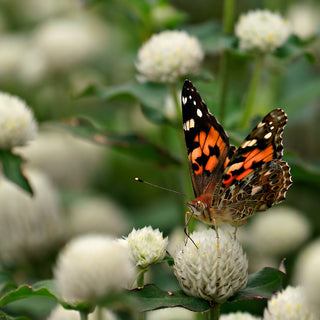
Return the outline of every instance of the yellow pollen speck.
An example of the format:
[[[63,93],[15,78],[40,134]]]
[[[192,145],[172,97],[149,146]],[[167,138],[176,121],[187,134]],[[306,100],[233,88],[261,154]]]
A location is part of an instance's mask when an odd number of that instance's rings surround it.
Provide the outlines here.
[[[198,249],[199,247],[199,243],[197,241],[196,246]]]
[[[274,34],[268,34],[268,38],[269,40],[273,40],[274,38]]]
[[[301,304],[298,303],[296,306],[296,310],[302,309],[301,308]]]
[[[216,250],[217,249],[218,249],[216,241],[214,244]]]
[[[289,313],[291,311],[291,307],[288,305],[287,304],[286,309]]]

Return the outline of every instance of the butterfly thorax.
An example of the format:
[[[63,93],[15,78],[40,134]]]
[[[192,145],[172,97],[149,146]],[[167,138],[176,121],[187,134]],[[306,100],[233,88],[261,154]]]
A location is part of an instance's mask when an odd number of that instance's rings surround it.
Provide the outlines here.
[[[212,194],[204,194],[190,201],[187,205],[190,209],[194,217],[199,220],[210,225],[219,224],[232,221],[232,216],[231,212],[228,208],[224,207],[220,208],[211,205],[212,201]]]

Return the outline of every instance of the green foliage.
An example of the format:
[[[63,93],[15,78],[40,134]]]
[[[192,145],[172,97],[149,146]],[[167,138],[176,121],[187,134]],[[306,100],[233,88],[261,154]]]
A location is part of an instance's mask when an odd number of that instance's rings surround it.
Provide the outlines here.
[[[2,164],[3,171],[5,176],[10,180],[29,193],[32,194],[32,189],[27,179],[24,175],[22,171],[23,168],[22,168],[24,161],[21,157],[8,150],[0,150],[0,160]]]

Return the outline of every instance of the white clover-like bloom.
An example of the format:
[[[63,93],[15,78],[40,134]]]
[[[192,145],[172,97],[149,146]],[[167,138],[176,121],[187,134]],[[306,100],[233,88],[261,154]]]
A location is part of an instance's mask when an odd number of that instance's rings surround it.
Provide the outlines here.
[[[140,74],[139,77],[142,81],[171,82],[175,81],[178,77],[199,72],[201,63],[203,59],[204,54],[199,42],[196,38],[189,35],[184,31],[165,31],[154,35],[139,49],[136,65],[137,70]]]
[[[43,131],[39,133],[38,137],[27,146],[17,150],[26,159],[31,167],[39,168],[45,172],[58,187],[67,188],[75,190],[80,190],[89,185],[90,179],[101,163],[103,158],[104,148],[83,139],[78,138],[64,131],[53,130],[51,131]]]
[[[35,30],[34,39],[34,45],[42,52],[46,59],[49,67],[54,70],[64,70],[84,62],[96,56],[99,52],[105,43],[106,38],[106,31],[100,22],[88,15],[72,18],[57,18],[46,21]]]
[[[15,10],[21,15],[21,19],[29,21],[36,22],[42,21],[53,17],[62,14],[74,13],[76,10],[81,9],[82,3],[77,0],[67,0],[69,1],[61,0],[45,0],[47,1],[39,0],[28,0],[27,2],[18,0],[11,0],[10,2],[14,2]]]
[[[267,10],[254,10],[240,16],[240,18],[235,27],[235,33],[239,39],[240,43],[240,48],[246,50],[256,50],[260,52],[271,52],[285,43],[291,32],[289,24],[279,13],[274,13]]]
[[[298,211],[292,208],[282,206],[270,209],[267,214],[258,215],[252,222],[250,226],[250,233],[251,241],[255,249],[260,253],[275,256],[280,256],[291,252],[298,248],[310,235],[311,231],[310,225],[307,219]]]
[[[64,238],[64,227],[60,211],[57,192],[53,187],[45,175],[35,170],[28,170],[26,174],[34,192],[34,197],[28,194],[16,185],[9,181],[5,178],[1,176],[0,183],[0,259],[3,264],[8,265],[12,265],[40,259],[48,254],[59,246]]]
[[[54,276],[58,291],[63,299],[67,302],[72,304],[82,302],[92,302],[106,295],[122,289],[131,281],[135,275],[135,269],[127,251],[117,241],[113,240],[107,236],[97,235],[87,235],[72,239],[60,253],[54,271]]]
[[[261,320],[261,318],[259,317],[254,316],[246,312],[236,312],[234,313],[224,314],[220,316],[219,320]]]
[[[162,232],[157,229],[153,230],[151,226],[149,226],[137,230],[133,229],[126,239],[127,241],[127,247],[132,259],[136,265],[141,268],[146,268],[150,265],[162,261],[166,253],[166,249],[168,244],[168,238],[163,238]]]
[[[245,286],[247,282],[248,272],[248,262],[241,246],[238,241],[234,240],[233,235],[226,233],[219,229],[221,258],[218,257],[218,253],[216,233],[212,228],[201,232],[194,232],[190,236],[197,245],[197,247],[189,240],[186,245],[182,244],[181,250],[175,253],[174,258],[174,272],[184,292],[189,296],[200,297],[206,300],[218,303],[222,303],[230,297],[237,291]]]
[[[285,290],[275,295],[268,301],[268,305],[264,312],[263,320],[314,320],[318,319],[310,310],[303,287],[294,287],[288,286]]]
[[[80,314],[78,311],[65,309],[60,305],[57,305],[51,312],[47,319],[48,320],[81,320],[80,318]],[[97,308],[94,312],[88,315],[88,320],[117,320],[116,316],[110,311],[106,309],[103,309],[101,313],[101,318],[99,318],[99,313]]]
[[[320,15],[319,8],[306,3],[301,3],[291,6],[287,16],[289,21],[292,28],[292,33],[296,35],[300,38],[304,40],[309,38],[315,35],[318,31],[320,25],[319,20],[320,22]]]
[[[29,39],[25,36],[18,35],[14,34],[2,34],[0,38],[0,82],[11,80],[18,72],[19,74],[19,69],[24,58],[25,53],[27,49],[27,44]]]
[[[28,107],[26,103],[18,97],[2,92],[0,92],[0,149],[10,149],[17,146],[22,146],[28,144],[26,143],[35,138],[37,133],[37,124],[33,115],[32,110]]]
[[[317,312],[320,319],[320,276],[319,272],[320,268],[320,239],[317,239],[307,246],[299,255],[296,262],[294,273],[294,282],[299,285],[302,285],[305,289],[307,297],[315,312]]]
[[[89,233],[97,233],[118,236],[127,232],[129,228],[129,226],[124,213],[121,208],[109,199],[98,197],[88,197],[75,201],[72,205],[68,213],[68,226],[67,228],[71,237],[77,235]]]
[[[162,319],[169,320],[193,320],[194,318],[195,313],[193,312],[183,308],[176,307],[174,308],[168,308],[155,310],[148,312],[147,311],[146,318],[148,320],[164,320]]]

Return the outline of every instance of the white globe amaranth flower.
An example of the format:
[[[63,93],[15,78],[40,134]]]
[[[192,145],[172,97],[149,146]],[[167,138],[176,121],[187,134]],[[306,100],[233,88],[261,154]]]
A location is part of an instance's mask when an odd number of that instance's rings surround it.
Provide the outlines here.
[[[64,225],[60,210],[57,192],[48,179],[43,173],[33,170],[29,170],[25,173],[35,194],[32,196],[2,176],[0,182],[0,261],[5,265],[14,265],[31,261],[39,260],[50,253],[55,249],[60,246],[64,238]]]
[[[61,188],[66,188],[74,190],[79,190],[83,189],[89,185],[91,177],[98,168],[102,162],[105,149],[95,144],[84,139],[78,138],[64,131],[56,130],[47,130],[45,131],[40,131],[38,137],[27,146],[17,149],[17,152],[27,159],[28,166],[35,168],[39,168],[48,174],[55,185]]]
[[[175,308],[169,308],[154,310],[146,313],[146,319],[149,320],[164,320],[162,319],[171,320],[193,320],[194,318],[195,313],[186,309],[177,307],[173,307]]]
[[[60,305],[57,305],[51,312],[49,316],[48,315],[47,320],[81,320],[79,312],[74,310],[69,310],[64,308]],[[117,320],[116,316],[110,311],[106,309],[102,309],[101,316],[99,319],[99,313],[97,307],[96,310],[88,315],[88,320]]]
[[[130,255],[132,259],[137,266],[141,268],[146,268],[150,265],[162,261],[166,253],[166,249],[168,244],[168,238],[163,238],[163,234],[158,229],[154,229],[150,226],[137,230],[133,229],[126,239],[127,241],[127,246]]]
[[[37,124],[32,111],[23,100],[18,97],[8,94],[9,93],[0,92],[0,149],[12,149],[13,147],[22,146],[26,145],[29,141],[35,138],[37,134]]]
[[[174,272],[183,290],[187,295],[201,298],[218,303],[222,303],[230,297],[237,291],[246,285],[248,276],[248,262],[245,254],[241,246],[237,240],[234,240],[233,235],[226,233],[219,229],[221,258],[218,257],[218,253],[216,233],[212,228],[201,232],[194,232],[190,236],[197,245],[197,247],[189,240],[186,245],[182,245],[180,251],[176,252],[174,256]]]
[[[73,304],[81,302],[94,302],[98,299],[106,295],[125,288],[135,275],[135,269],[127,251],[118,243],[107,236],[97,235],[87,235],[72,239],[60,253],[54,271],[54,276],[59,294],[67,302]]]
[[[204,57],[204,53],[198,40],[184,31],[164,31],[160,33],[153,35],[139,50],[136,65],[137,70],[141,74],[137,77],[143,81],[166,82],[174,82],[178,77],[199,72],[201,63]]]
[[[255,50],[261,52],[271,52],[285,43],[291,33],[289,23],[278,13],[274,13],[267,10],[254,10],[240,16],[240,18],[235,27],[235,33],[241,43],[239,45],[241,49],[248,50]]]
[[[96,56],[101,50],[107,39],[105,26],[95,17],[88,14],[65,18],[58,18],[46,20],[34,31],[34,46],[40,50],[46,58],[47,64],[52,70],[63,70],[76,66],[80,63],[86,62]]]
[[[318,6],[305,3],[301,3],[299,4],[295,4],[292,6],[290,8],[287,15],[288,20],[292,28],[292,33],[296,35],[301,39],[305,40],[310,38],[315,35],[318,31],[320,26],[320,11]]]
[[[102,197],[95,196],[93,197],[83,197],[73,203],[68,211],[67,228],[71,237],[77,235],[92,233],[108,234],[115,236],[119,236],[127,232],[129,228],[129,225],[124,212],[118,205],[109,199]]]
[[[320,268],[320,239],[318,239],[309,244],[299,255],[296,261],[294,273],[294,282],[298,285],[302,285],[305,289],[306,294],[309,301],[314,311],[318,314],[320,319],[320,276],[319,272]]]
[[[246,312],[236,312],[234,313],[224,314],[220,316],[219,320],[261,320],[261,318],[256,316],[254,316]]]
[[[268,302],[268,306],[264,311],[264,315],[263,320],[315,320],[317,319],[310,309],[307,301],[303,287],[296,287],[288,286],[286,289],[277,294],[272,296]]]
[[[270,209],[267,214],[258,215],[252,222],[250,226],[250,233],[251,241],[255,249],[260,253],[275,256],[280,256],[291,252],[298,248],[310,235],[311,229],[309,221],[298,211],[292,208],[283,206],[278,206],[280,207]]]

